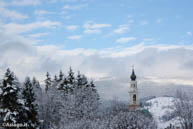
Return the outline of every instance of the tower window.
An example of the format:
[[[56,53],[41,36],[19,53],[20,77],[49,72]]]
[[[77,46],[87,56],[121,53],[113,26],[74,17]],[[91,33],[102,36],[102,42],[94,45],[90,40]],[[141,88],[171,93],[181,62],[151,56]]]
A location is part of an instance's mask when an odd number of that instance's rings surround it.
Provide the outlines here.
[[[133,100],[135,103],[136,99],[136,94],[134,94],[133,96]]]

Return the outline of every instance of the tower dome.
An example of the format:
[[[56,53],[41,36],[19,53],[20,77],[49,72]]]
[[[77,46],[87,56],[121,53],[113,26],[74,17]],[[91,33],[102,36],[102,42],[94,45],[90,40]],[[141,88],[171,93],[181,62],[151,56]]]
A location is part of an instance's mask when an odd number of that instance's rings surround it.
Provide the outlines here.
[[[136,80],[136,76],[134,70],[135,69],[132,69],[132,73],[130,77],[131,80],[134,81]]]

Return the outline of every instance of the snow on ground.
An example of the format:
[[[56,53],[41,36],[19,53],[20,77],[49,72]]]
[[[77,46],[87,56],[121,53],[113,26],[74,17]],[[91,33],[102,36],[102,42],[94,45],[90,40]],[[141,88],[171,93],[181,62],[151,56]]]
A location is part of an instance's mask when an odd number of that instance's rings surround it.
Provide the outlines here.
[[[150,106],[145,107],[151,112],[154,118],[157,122],[158,126],[158,129],[163,129],[170,125],[170,124],[175,125],[179,125],[178,121],[175,118],[169,121],[165,122],[161,120],[161,117],[170,112],[172,112],[172,109],[169,107],[172,107],[174,103],[175,98],[171,97],[157,97],[159,98],[155,98],[147,101],[147,102],[153,104]]]

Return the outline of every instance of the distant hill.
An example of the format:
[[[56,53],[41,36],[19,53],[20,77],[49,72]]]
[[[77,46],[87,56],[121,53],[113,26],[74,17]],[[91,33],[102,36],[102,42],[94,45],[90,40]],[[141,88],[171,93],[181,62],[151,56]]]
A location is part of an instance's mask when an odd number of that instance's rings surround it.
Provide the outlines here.
[[[175,98],[171,97],[159,97],[146,101],[146,102],[148,106],[145,106],[153,116],[155,120],[156,120],[158,125],[158,129],[163,129],[170,125],[171,124],[177,126],[179,126],[179,122],[178,122],[177,118],[172,118],[169,120],[164,120],[163,117],[169,113],[171,113],[173,109],[171,108],[173,107]]]

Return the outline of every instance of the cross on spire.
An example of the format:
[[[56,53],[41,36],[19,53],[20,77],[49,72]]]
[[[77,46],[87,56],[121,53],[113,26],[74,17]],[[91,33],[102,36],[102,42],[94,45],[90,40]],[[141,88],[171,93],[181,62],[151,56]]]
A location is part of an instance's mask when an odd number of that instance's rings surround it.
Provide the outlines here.
[[[132,69],[134,69],[134,65],[132,65]]]

